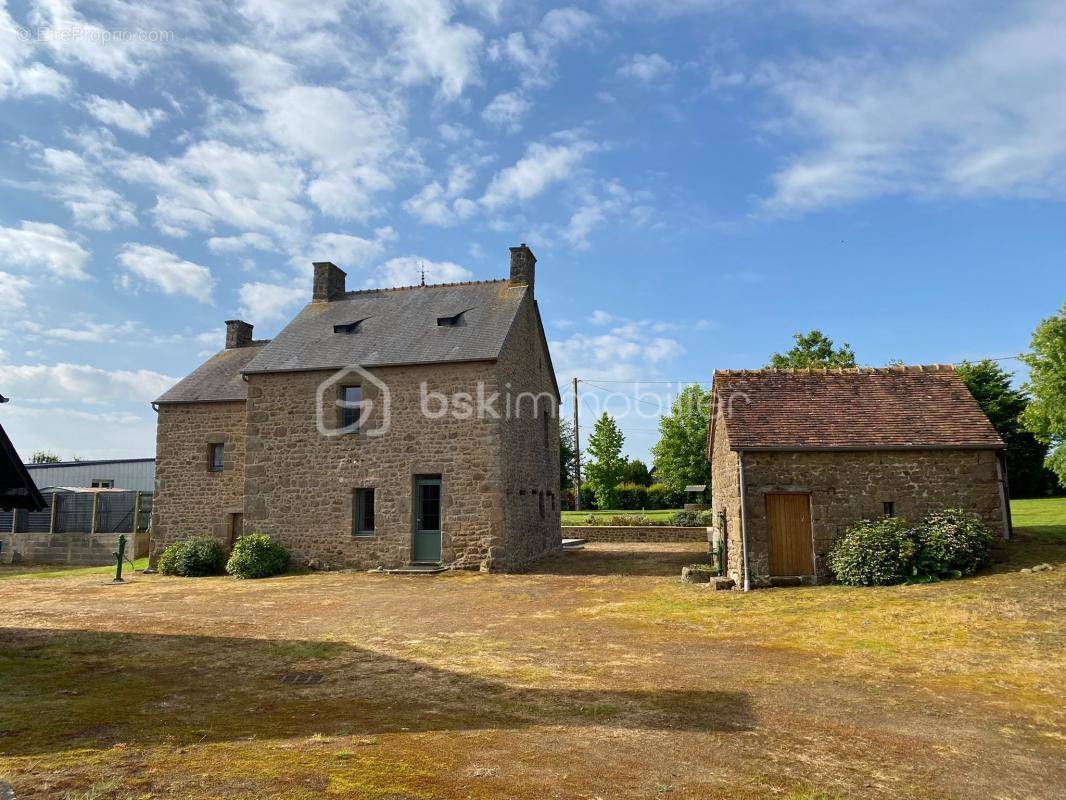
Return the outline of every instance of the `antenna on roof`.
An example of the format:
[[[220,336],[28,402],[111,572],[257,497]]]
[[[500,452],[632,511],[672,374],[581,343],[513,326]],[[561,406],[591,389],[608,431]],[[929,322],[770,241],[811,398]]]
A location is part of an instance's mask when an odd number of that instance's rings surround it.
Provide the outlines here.
[[[421,281],[421,286],[426,286],[425,279],[425,274],[424,261],[420,261]]]

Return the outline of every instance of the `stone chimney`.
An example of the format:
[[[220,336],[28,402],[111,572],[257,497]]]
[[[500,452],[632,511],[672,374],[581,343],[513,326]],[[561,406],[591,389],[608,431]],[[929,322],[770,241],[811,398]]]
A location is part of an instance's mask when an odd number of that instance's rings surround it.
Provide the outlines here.
[[[230,349],[246,347],[252,343],[253,325],[240,320],[230,320],[226,322],[226,349]]]
[[[524,242],[517,247],[510,247],[510,285],[515,286],[528,286],[532,291],[535,281],[535,266],[537,259]]]
[[[346,273],[331,262],[313,262],[314,271],[313,292],[312,300],[316,302],[321,301],[330,301],[340,299],[345,295],[345,285]]]

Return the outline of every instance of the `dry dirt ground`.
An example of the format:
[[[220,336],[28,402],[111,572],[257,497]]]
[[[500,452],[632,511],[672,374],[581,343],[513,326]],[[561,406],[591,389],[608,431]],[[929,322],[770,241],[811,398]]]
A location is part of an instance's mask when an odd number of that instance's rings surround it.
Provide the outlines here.
[[[13,576],[0,582],[0,774],[20,798],[613,798],[888,797],[1059,798],[1066,792],[1066,632],[1066,545],[1021,542],[1012,550],[1012,562],[977,578],[930,585],[867,589],[824,587],[717,593],[676,580],[681,566],[696,559],[698,545],[599,545],[553,558],[528,574],[409,577],[346,573],[295,575],[253,582],[136,575],[124,586],[109,586],[100,574],[48,578]],[[1041,561],[1057,564],[1056,571],[1022,575],[1017,567]],[[322,682],[286,684],[292,674]]]

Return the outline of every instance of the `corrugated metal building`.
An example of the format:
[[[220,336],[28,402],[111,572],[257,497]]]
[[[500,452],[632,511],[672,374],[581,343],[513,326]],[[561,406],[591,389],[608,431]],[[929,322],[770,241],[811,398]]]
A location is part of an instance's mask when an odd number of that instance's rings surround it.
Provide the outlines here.
[[[153,492],[155,483],[155,459],[98,460],[25,465],[38,488],[64,487],[79,488],[107,488],[122,489],[138,492]]]

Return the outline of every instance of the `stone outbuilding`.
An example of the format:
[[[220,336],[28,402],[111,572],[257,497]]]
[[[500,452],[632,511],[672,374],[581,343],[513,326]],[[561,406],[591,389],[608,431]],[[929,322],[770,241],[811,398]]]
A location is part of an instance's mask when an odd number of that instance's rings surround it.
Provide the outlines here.
[[[712,506],[719,529],[725,534],[727,574],[740,586],[761,586],[794,581],[815,582],[827,579],[826,554],[837,537],[857,520],[888,515],[916,520],[931,512],[956,507],[972,512],[1006,539],[1011,533],[1002,440],[951,365],[880,368],[728,371],[714,372],[708,450],[712,471]]]
[[[535,258],[527,246],[511,248],[510,277],[502,280],[346,291],[344,272],[330,262],[315,263],[312,301],[271,341],[253,340],[251,324],[228,321],[226,347],[158,399],[157,465],[152,538],[153,560],[169,543],[198,534],[214,535],[229,547],[243,531],[269,534],[289,550],[295,562],[331,568],[394,568],[436,566],[500,571],[515,570],[561,548],[559,466],[558,389],[535,295]]]

